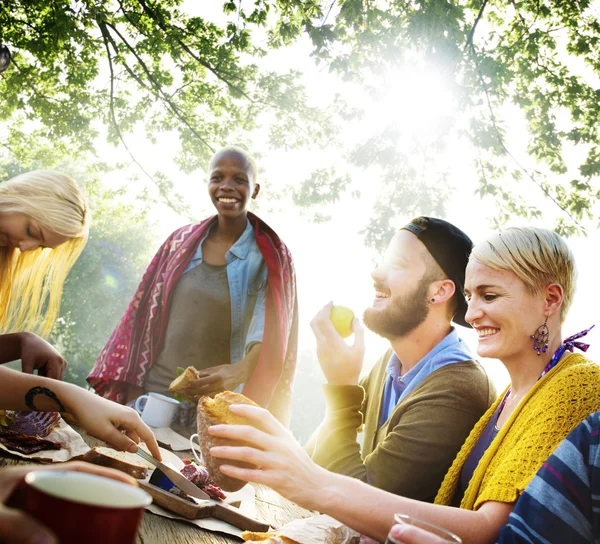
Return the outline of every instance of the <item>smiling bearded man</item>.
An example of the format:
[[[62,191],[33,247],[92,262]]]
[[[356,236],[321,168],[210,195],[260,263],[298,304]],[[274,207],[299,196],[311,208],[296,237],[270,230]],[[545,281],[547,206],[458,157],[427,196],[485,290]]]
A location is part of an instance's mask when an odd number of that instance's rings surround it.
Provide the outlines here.
[[[382,489],[411,498],[432,501],[448,468],[474,425],[496,397],[495,391],[487,375],[458,335],[451,322],[468,327],[464,319],[467,306],[463,291],[466,265],[472,248],[472,241],[459,229],[442,219],[418,217],[394,234],[381,265],[372,272],[376,296],[372,306],[364,311],[364,322],[367,327],[390,342],[390,348],[359,384],[364,352],[363,328],[354,320],[355,343],[351,347],[341,339],[329,321],[329,304],[310,323],[316,336],[319,361],[328,381],[324,388],[327,404],[326,417],[305,448],[315,461],[328,470],[355,477]],[[364,436],[362,452],[357,433],[364,423]]]

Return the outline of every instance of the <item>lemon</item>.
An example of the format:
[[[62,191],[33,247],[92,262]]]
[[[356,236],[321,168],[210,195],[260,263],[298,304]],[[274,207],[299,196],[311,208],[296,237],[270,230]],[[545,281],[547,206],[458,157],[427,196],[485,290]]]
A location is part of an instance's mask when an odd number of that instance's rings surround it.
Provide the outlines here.
[[[339,334],[344,338],[348,337],[353,333],[352,322],[355,316],[352,310],[343,306],[333,306],[330,315],[330,320]]]

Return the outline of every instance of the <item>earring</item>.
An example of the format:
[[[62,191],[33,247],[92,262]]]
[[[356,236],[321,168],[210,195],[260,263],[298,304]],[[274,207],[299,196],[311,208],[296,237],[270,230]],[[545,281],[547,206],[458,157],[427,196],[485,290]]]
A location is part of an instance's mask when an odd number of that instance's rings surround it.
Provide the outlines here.
[[[433,304],[435,302],[435,298],[432,298],[431,301]]]
[[[546,316],[544,324],[537,328],[534,334],[529,337],[534,340],[533,349],[537,351],[538,356],[542,353],[546,353],[548,347],[549,331],[547,325],[548,316]]]

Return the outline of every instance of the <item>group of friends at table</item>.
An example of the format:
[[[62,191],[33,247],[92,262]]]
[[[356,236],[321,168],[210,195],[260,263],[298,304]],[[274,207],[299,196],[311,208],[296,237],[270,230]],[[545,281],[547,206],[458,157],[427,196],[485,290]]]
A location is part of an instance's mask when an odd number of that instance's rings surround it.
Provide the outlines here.
[[[261,406],[237,405],[229,408],[252,424],[213,426],[209,433],[244,445],[213,447],[211,455],[227,460],[248,462],[251,468],[225,464],[220,469],[231,477],[267,485],[301,506],[328,514],[375,541],[384,541],[398,512],[425,520],[457,534],[466,543],[600,543],[600,366],[585,357],[587,329],[565,339],[562,327],[575,293],[576,271],[573,255],[565,241],[551,230],[529,227],[505,229],[474,246],[466,233],[442,219],[418,216],[396,232],[380,265],[372,273],[376,299],[363,315],[364,326],[389,341],[388,350],[361,379],[365,347],[363,324],[355,317],[352,343],[343,340],[330,321],[331,302],[311,320],[320,364],[326,378],[324,420],[303,448],[288,431],[298,343],[298,301],[293,260],[287,247],[271,227],[247,209],[260,192],[255,161],[244,149],[229,146],[217,152],[208,163],[208,192],[217,214],[199,223],[185,226],[170,234],[150,263],[137,290],[87,379],[95,393],[62,381],[66,364],[60,353],[30,330],[46,335],[57,317],[64,280],[87,242],[91,214],[82,193],[73,179],[54,171],[31,171],[0,184],[0,330],[0,363],[21,359],[22,373],[0,367],[0,409],[70,412],[89,433],[122,450],[135,451],[141,439],[158,460],[161,454],[152,432],[128,404],[147,391],[166,394],[178,367],[194,366],[201,373],[186,392],[192,399],[226,390],[239,391]],[[0,541],[54,542],[43,527],[19,512],[0,505]],[[460,327],[471,327],[478,332],[477,356],[500,360],[510,375],[510,386],[499,393],[460,335]],[[4,501],[31,466],[0,470],[0,501]],[[410,527],[393,526],[392,534],[408,543],[438,544],[437,538]],[[121,473],[81,463],[68,463],[54,468],[88,471],[127,481]]]

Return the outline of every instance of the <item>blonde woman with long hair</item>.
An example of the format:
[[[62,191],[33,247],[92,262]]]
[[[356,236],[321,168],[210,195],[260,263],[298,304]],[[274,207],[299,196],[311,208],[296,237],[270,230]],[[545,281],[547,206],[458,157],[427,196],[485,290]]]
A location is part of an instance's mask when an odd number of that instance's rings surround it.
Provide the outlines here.
[[[160,454],[154,436],[135,411],[99,397],[75,385],[61,382],[67,363],[55,348],[34,333],[45,335],[50,331],[58,314],[63,286],[68,273],[83,250],[89,234],[90,213],[82,192],[71,177],[49,170],[38,170],[23,174],[0,184],[0,364],[21,359],[23,373],[0,367],[0,409],[68,412],[74,415],[89,433],[102,439],[121,449],[136,450],[140,438],[145,440],[153,454],[160,459]]]
[[[67,364],[57,351],[33,333],[46,337],[58,315],[64,282],[68,273],[83,250],[88,238],[90,217],[89,210],[82,192],[74,180],[63,174],[49,170],[39,170],[25,173],[0,184],[0,333],[6,333],[0,339],[0,363],[22,358],[24,371],[31,372],[36,368],[40,374],[62,379]]]

